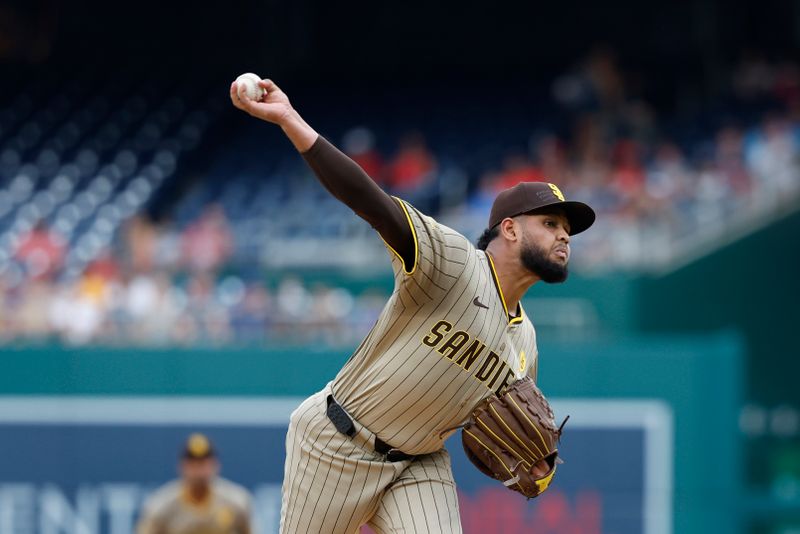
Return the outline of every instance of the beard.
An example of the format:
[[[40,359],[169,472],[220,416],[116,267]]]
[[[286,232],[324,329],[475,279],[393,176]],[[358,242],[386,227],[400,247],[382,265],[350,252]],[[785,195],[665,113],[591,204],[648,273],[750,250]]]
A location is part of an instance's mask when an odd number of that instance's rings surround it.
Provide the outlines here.
[[[568,278],[568,268],[567,263],[558,263],[549,259],[546,251],[525,239],[520,254],[520,259],[524,267],[537,276],[546,283],[562,283]]]

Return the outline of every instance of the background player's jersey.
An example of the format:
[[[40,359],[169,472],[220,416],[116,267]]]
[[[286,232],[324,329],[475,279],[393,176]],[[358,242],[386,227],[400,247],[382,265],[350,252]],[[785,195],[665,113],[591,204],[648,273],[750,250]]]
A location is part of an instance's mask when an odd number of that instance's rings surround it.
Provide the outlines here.
[[[184,487],[182,481],[174,481],[160,488],[145,504],[142,518],[137,529],[138,534],[250,534],[250,496],[244,488],[224,479],[216,479],[212,484],[212,492],[208,502],[200,505],[190,503],[184,496]]]
[[[441,449],[446,438],[467,419],[473,407],[483,398],[527,374],[535,378],[537,353],[534,327],[520,306],[515,317],[510,316],[489,255],[475,248],[464,236],[424,215],[401,200],[414,233],[416,257],[414,265],[404,265],[397,253],[393,255],[395,289],[373,328],[333,381],[333,395],[353,417],[387,443],[409,454],[423,454]]]

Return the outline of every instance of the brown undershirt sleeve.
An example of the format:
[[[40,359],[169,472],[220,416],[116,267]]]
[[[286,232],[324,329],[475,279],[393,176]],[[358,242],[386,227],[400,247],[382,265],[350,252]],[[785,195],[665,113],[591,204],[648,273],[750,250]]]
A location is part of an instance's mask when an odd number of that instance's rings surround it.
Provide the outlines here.
[[[357,163],[340,151],[320,135],[310,149],[302,154],[305,160],[325,188],[336,198],[352,209],[357,215],[368,222],[401,257],[406,265],[414,265],[415,253],[414,237],[405,214],[397,201],[380,188],[364,171]]]

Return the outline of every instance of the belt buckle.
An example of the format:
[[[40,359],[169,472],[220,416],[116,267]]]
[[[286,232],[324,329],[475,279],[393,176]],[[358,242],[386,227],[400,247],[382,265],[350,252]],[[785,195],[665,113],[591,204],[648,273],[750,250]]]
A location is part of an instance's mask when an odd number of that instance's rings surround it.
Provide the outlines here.
[[[390,449],[385,455],[386,459],[391,462],[403,461],[409,459],[409,455],[397,449]]]
[[[379,437],[375,436],[375,440],[374,444],[376,452],[384,456],[387,461],[394,462],[406,460],[413,458],[414,457],[398,449],[392,447],[388,444],[380,439]]]

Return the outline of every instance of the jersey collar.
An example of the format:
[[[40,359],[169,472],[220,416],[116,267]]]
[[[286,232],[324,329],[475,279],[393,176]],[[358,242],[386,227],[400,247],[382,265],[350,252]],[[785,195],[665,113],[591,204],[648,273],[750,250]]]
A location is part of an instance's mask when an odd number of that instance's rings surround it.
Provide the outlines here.
[[[505,315],[509,325],[515,325],[521,323],[523,320],[523,312],[521,304],[518,301],[515,316],[509,314],[507,306],[501,286],[498,278],[493,260],[490,254],[486,251],[486,255],[488,259],[491,272],[494,283],[502,303]]]
[[[209,508],[213,497],[213,486],[211,486],[205,496],[200,500],[196,500],[191,494],[185,483],[183,483],[181,487],[181,501],[186,505],[193,508],[204,510]]]

